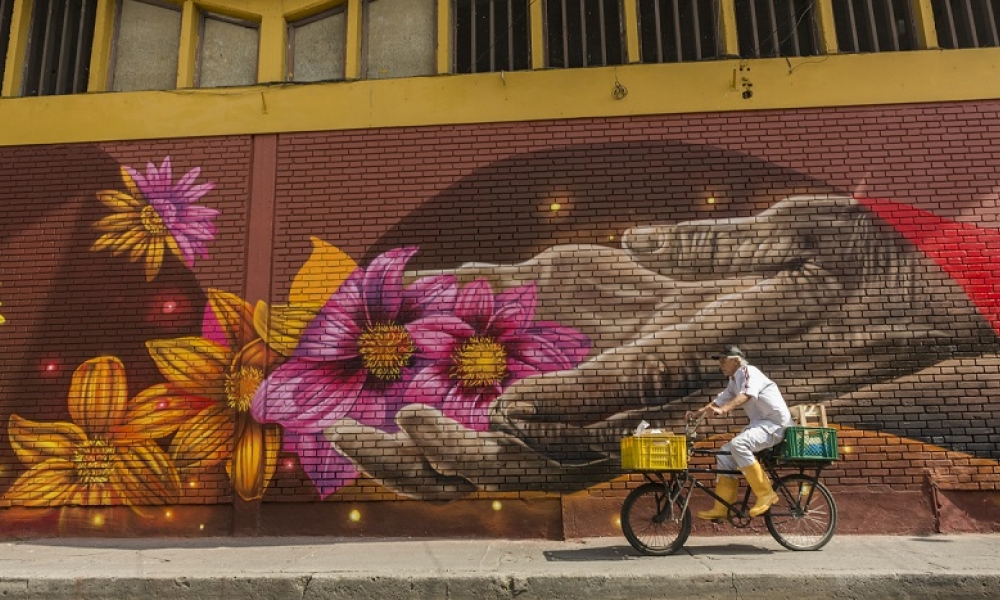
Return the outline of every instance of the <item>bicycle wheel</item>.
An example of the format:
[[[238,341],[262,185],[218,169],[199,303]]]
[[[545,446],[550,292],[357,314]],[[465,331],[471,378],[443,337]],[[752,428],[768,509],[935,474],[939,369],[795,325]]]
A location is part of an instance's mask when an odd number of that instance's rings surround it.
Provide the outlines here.
[[[684,506],[682,494],[676,494],[672,502],[663,484],[647,483],[632,491],[624,501],[621,512],[621,523],[624,534],[630,545],[642,554],[660,556],[672,554],[681,548],[691,533],[691,511]]]
[[[782,477],[773,488],[779,497],[779,501],[764,515],[767,528],[776,541],[787,549],[798,551],[817,550],[825,545],[833,536],[837,520],[836,506],[833,497],[825,485],[805,475],[797,474]]]

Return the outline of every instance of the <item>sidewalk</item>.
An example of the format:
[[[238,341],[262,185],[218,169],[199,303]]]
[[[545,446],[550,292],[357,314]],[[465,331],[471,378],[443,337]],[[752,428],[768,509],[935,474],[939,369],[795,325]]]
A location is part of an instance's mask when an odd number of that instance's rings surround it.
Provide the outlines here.
[[[482,598],[723,598],[727,599],[910,598],[1000,598],[1000,535],[968,535],[922,537],[838,536],[819,552],[790,552],[768,537],[692,537],[682,552],[670,557],[640,557],[623,538],[594,538],[568,542],[528,540],[372,540],[316,538],[105,539],[49,539],[0,543],[0,598]]]

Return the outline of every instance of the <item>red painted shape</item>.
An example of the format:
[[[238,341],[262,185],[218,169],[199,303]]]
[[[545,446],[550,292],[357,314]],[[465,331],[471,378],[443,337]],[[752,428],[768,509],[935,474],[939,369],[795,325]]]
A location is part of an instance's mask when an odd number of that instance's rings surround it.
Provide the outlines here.
[[[862,197],[856,199],[893,227],[925,254],[932,259],[961,286],[983,316],[996,332],[1000,334],[1000,230],[980,227],[972,224],[957,222],[905,204],[889,200]]]

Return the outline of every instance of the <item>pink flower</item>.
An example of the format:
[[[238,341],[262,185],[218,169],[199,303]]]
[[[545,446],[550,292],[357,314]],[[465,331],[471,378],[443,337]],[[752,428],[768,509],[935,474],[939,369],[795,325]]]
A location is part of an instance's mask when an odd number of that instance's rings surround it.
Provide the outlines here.
[[[398,430],[393,418],[404,403],[406,390],[414,376],[426,361],[411,332],[421,321],[434,320],[452,312],[457,291],[454,276],[447,275],[423,278],[404,288],[402,277],[404,266],[418,249],[412,247],[395,249],[378,256],[367,268],[354,271],[306,328],[292,357],[269,376],[258,390],[251,403],[252,415],[261,423],[281,423],[296,447],[285,446],[300,454],[300,461],[324,496],[358,475],[324,438],[321,432],[344,417],[387,431]]]
[[[477,280],[461,289],[453,315],[444,315],[414,323],[410,330],[422,353],[433,361],[416,376],[408,390],[407,401],[441,406],[445,414],[474,430],[486,430],[489,425],[488,412],[491,402],[515,381],[537,374],[573,368],[583,361],[590,349],[590,340],[578,331],[549,322],[533,322],[536,304],[536,290],[533,284],[505,290],[495,297],[487,280]]]
[[[170,233],[185,263],[192,268],[196,257],[207,258],[207,243],[213,240],[216,233],[212,220],[219,214],[218,210],[193,204],[214,188],[214,183],[208,182],[197,185],[193,184],[200,174],[201,168],[193,168],[174,184],[172,180],[172,167],[169,155],[158,168],[152,163],[147,163],[145,176],[127,165],[124,169],[132,179],[145,200],[156,212],[163,224]]]

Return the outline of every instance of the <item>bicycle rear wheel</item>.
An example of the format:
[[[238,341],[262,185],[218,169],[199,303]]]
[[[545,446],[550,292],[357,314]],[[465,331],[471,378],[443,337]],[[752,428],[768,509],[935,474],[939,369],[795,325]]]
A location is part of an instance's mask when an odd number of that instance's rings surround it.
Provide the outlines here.
[[[632,491],[624,501],[621,512],[621,523],[624,534],[630,545],[642,554],[660,556],[672,554],[681,548],[689,536],[692,524],[690,510],[684,506],[682,493],[675,493],[672,500],[667,492],[668,487],[658,483],[647,483]],[[669,489],[677,489],[675,485],[671,485]]]
[[[773,488],[780,498],[764,515],[767,528],[776,541],[787,549],[798,551],[817,550],[827,544],[833,536],[837,521],[836,505],[831,494],[825,485],[805,475],[797,474],[782,477]]]

